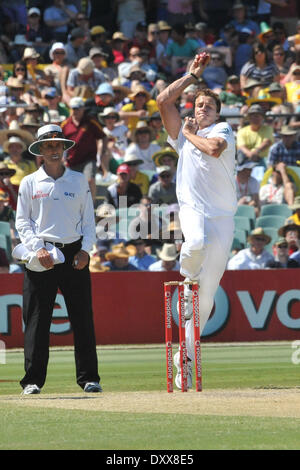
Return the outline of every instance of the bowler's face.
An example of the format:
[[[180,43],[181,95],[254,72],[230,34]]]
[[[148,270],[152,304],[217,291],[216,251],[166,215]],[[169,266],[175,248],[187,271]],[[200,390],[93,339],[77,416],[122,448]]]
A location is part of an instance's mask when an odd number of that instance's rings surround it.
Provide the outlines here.
[[[200,129],[209,126],[215,122],[217,118],[217,114],[216,104],[213,98],[209,96],[200,96],[195,100],[195,118],[198,125]]]

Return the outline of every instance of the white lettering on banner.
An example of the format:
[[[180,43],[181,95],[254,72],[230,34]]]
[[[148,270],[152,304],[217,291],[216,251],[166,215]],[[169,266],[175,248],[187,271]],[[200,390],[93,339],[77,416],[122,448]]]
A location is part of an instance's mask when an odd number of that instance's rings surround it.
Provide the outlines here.
[[[300,340],[297,340],[292,342],[292,348],[295,349],[297,349],[292,353],[292,357],[291,359],[293,364],[295,365],[299,365],[300,363]]]
[[[6,364],[6,346],[4,341],[0,340],[0,364]]]
[[[279,297],[276,308],[277,312],[277,316],[282,324],[289,328],[300,329],[300,311],[298,314],[299,318],[292,318],[290,314],[290,307],[293,301],[300,301],[300,290],[289,290],[284,293]]]
[[[265,291],[261,302],[257,311],[255,307],[252,298],[248,291],[237,291],[237,294],[251,326],[255,329],[264,329],[267,322],[269,316],[272,310],[273,303],[276,295],[276,291]]]
[[[11,334],[10,307],[17,306],[22,309],[23,305],[23,299],[22,295],[11,294],[7,295],[0,296],[0,334],[9,335]],[[64,299],[64,298],[61,294],[57,294],[55,302],[60,308],[55,308],[53,311],[53,318],[58,319],[63,319],[68,318],[68,314]],[[50,333],[57,334],[68,334],[71,330],[70,321],[60,323],[52,323],[51,326]],[[22,328],[24,332],[24,325],[22,321]]]

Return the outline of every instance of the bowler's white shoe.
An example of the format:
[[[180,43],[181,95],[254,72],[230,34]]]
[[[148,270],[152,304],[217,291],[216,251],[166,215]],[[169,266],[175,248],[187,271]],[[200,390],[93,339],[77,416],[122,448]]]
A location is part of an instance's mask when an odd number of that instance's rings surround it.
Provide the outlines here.
[[[84,391],[88,393],[101,393],[103,391],[102,388],[98,382],[87,382],[84,387]]]
[[[41,389],[35,384],[29,384],[25,386],[22,393],[24,395],[39,394],[41,393]]]
[[[177,387],[177,388],[181,390],[181,374],[180,355],[180,351],[178,351],[174,356],[174,364],[177,369],[177,374],[175,378],[175,383]],[[192,362],[188,360],[187,367],[188,368],[187,385],[188,389],[192,388]]]

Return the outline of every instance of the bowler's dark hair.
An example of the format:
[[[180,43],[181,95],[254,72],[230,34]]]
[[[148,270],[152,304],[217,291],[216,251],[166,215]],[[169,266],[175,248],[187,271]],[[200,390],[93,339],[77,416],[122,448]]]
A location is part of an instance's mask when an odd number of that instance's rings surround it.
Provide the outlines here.
[[[217,113],[220,113],[221,107],[221,102],[217,94],[215,93],[211,90],[207,88],[201,90],[199,90],[196,95],[195,98],[195,102],[199,96],[208,96],[214,99],[216,106]]]

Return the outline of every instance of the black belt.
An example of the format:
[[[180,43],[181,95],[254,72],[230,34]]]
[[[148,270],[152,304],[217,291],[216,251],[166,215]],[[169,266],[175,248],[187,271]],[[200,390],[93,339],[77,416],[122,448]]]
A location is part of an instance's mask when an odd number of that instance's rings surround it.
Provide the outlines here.
[[[66,244],[67,243],[56,242],[44,240],[44,243],[49,243],[58,248],[62,248],[71,246],[72,245],[76,244],[82,240],[80,239],[79,239],[74,242]]]

